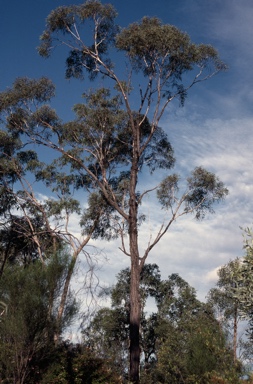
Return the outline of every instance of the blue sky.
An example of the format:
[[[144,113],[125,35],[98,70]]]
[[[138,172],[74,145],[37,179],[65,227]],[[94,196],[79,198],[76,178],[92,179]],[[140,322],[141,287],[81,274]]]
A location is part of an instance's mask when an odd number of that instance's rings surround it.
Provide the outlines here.
[[[251,226],[253,221],[253,181],[252,162],[253,132],[253,41],[253,0],[146,0],[146,2],[113,0],[111,2],[119,12],[118,23],[125,26],[134,21],[140,20],[144,15],[160,17],[165,23],[173,24],[189,34],[194,42],[199,43],[212,44],[219,52],[222,59],[229,66],[229,70],[204,83],[198,85],[190,91],[184,108],[180,108],[175,104],[165,112],[162,123],[174,147],[177,161],[176,169],[182,172],[187,172],[197,166],[203,166],[216,173],[229,189],[230,193],[224,204],[217,206],[215,215],[209,216],[202,222],[196,222],[190,217],[178,220],[166,236],[150,255],[149,262],[156,262],[160,267],[164,278],[173,273],[178,273],[197,289],[200,298],[204,299],[208,289],[215,284],[217,268],[237,256],[243,255],[242,231],[240,227]],[[10,87],[15,78],[23,76],[34,77],[47,76],[53,80],[57,88],[57,95],[54,104],[59,115],[67,119],[72,117],[71,108],[74,103],[80,100],[81,93],[85,90],[86,84],[64,79],[64,56],[58,49],[50,60],[43,59],[36,53],[36,48],[39,44],[39,37],[45,27],[45,19],[51,10],[61,5],[74,4],[68,0],[22,0],[11,0],[1,3],[0,24],[0,50],[1,54],[0,71],[0,91]],[[115,243],[101,243],[109,259],[109,263],[104,265],[101,271],[101,279],[105,282],[111,282],[118,271],[128,265],[129,260],[120,254]],[[149,214],[149,220],[141,230],[140,241],[144,243],[149,233],[157,228],[161,218],[152,200],[147,200],[143,207]]]

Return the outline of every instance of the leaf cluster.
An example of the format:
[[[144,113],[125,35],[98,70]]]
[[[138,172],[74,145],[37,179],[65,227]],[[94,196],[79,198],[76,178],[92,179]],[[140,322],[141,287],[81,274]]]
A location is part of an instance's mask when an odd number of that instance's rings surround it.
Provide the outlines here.
[[[206,170],[201,167],[197,167],[192,173],[192,176],[187,179],[189,192],[185,198],[186,206],[186,211],[190,211],[194,208],[196,211],[196,218],[200,219],[204,217],[206,212],[213,212],[212,206],[214,202],[218,202],[223,199],[228,194],[228,190],[215,174]]]
[[[51,12],[46,21],[46,28],[41,37],[41,44],[38,50],[40,55],[44,57],[49,57],[52,49],[55,34],[61,34],[66,35],[70,40],[69,46],[72,46],[71,42],[77,37],[79,44],[78,49],[70,49],[66,62],[66,77],[82,78],[84,69],[88,71],[91,80],[95,78],[97,73],[97,57],[106,55],[111,44],[113,44],[118,28],[113,22],[117,14],[114,8],[109,4],[103,5],[100,1],[94,0],[89,0],[82,4],[70,6],[62,6],[57,8]],[[85,24],[90,21],[93,21],[94,27],[93,34],[94,38],[94,42],[89,45],[84,44],[78,32],[78,28],[80,24]],[[108,68],[111,64],[111,60],[107,59]]]
[[[176,174],[172,174],[168,176],[162,181],[157,189],[157,197],[163,209],[169,209],[178,211],[182,204],[184,208],[183,213],[178,213],[178,215],[193,213],[195,214],[196,219],[203,219],[207,212],[214,213],[213,206],[216,202],[219,202],[225,198],[228,193],[228,190],[215,174],[206,170],[202,167],[196,167],[192,172],[190,177],[187,178],[187,184],[185,193],[180,198],[178,197],[180,177]]]
[[[14,82],[12,88],[0,93],[0,113],[5,110],[7,110],[10,108],[14,108],[17,110],[24,102],[32,102],[36,100],[39,103],[48,102],[55,94],[55,88],[52,82],[48,78],[44,77],[40,78],[39,80],[23,77],[21,78],[17,78]]]
[[[117,48],[125,51],[132,60],[136,70],[143,70],[146,75],[151,75],[161,70],[164,77],[167,73],[172,73],[175,78],[180,78],[185,71],[192,69],[194,64],[200,64],[205,60],[217,60],[217,52],[211,46],[201,45],[196,45],[191,42],[187,33],[181,31],[173,25],[162,24],[161,20],[155,17],[144,17],[140,22],[136,22],[121,30],[117,36],[116,43]]]

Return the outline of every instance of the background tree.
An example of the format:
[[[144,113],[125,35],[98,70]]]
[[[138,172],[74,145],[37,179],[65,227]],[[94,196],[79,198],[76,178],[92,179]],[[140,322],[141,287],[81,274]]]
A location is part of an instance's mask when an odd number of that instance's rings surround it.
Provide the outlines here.
[[[244,230],[245,239],[244,244],[245,252],[245,256],[236,259],[221,267],[218,272],[218,278],[217,287],[210,290],[208,297],[209,304],[213,307],[215,315],[222,327],[230,334],[231,342],[233,346],[235,364],[237,361],[237,356],[244,362],[252,360],[252,272],[252,232],[249,227]]]
[[[116,371],[127,380],[128,376],[129,368],[127,363],[129,359],[129,329],[130,307],[130,270],[128,268],[121,271],[117,276],[117,282],[110,292],[111,308],[101,308],[95,315],[91,322],[83,328],[83,339],[95,352],[99,356],[103,358],[108,358]],[[145,314],[146,303],[149,298],[153,298],[159,293],[160,279],[160,272],[158,266],[154,264],[148,264],[143,267],[141,274],[140,286],[141,304],[141,321],[140,338],[141,350],[145,366],[149,365],[155,352],[155,338],[153,326],[152,315],[150,317]]]
[[[1,170],[0,174],[1,208],[0,212],[1,254],[1,275],[7,261],[15,262],[23,264],[27,264],[39,258],[44,264],[45,254],[45,250],[49,255],[49,250],[56,252],[59,243],[59,239],[50,226],[49,221],[42,203],[35,196],[32,187],[32,180],[28,181],[27,175],[39,164],[37,153],[33,150],[24,150],[22,142],[15,133],[8,133],[3,128],[0,132],[1,143],[0,144],[0,156]]]
[[[141,382],[146,384],[153,383],[211,383],[213,379],[233,380],[234,383],[238,382],[240,373],[240,365],[233,367],[233,352],[226,337],[226,333],[220,326],[213,314],[211,307],[197,300],[195,290],[177,274],[173,274],[165,280],[161,279],[159,268],[154,264],[146,264],[142,270],[140,290],[143,304],[142,308],[140,333],[141,347]],[[119,374],[125,373],[122,378],[123,382],[127,382],[127,368],[126,360],[128,353],[128,334],[130,307],[129,308],[130,294],[129,286],[130,270],[129,268],[119,272],[117,282],[111,291],[111,308],[100,308],[92,320],[83,330],[84,344],[89,346],[98,357],[109,357],[108,365]],[[152,313],[146,313],[146,303],[153,297]]]
[[[242,355],[245,361],[252,362],[252,327],[253,321],[252,296],[252,292],[253,282],[252,278],[253,262],[253,243],[252,241],[253,237],[251,228],[245,228],[244,231],[244,243],[245,255],[240,259],[240,269],[238,274],[231,270],[231,278],[234,282],[233,297],[234,301],[238,301],[239,314],[239,318],[243,320],[244,324],[244,330],[246,327],[246,333],[240,342],[242,351]]]
[[[71,187],[72,177],[60,170],[50,161],[45,164],[39,157],[39,151],[34,150],[34,142],[32,138],[24,139],[18,130],[21,123],[26,124],[25,120],[33,110],[31,125],[35,124],[35,118],[36,112],[39,108],[43,109],[54,93],[54,87],[51,82],[43,78],[38,81],[23,79],[17,79],[10,91],[4,92],[0,95],[1,100],[2,128],[0,132],[1,141],[0,146],[0,159],[1,163],[0,182],[1,195],[0,224],[0,251],[1,261],[0,274],[2,273],[7,261],[27,264],[39,258],[43,264],[50,255],[63,247],[67,246],[72,256],[72,262],[68,264],[69,270],[66,276],[65,284],[59,304],[58,313],[59,325],[63,315],[71,280],[75,267],[78,255],[83,252],[90,273],[87,279],[87,290],[91,289],[94,276],[95,262],[84,249],[97,225],[98,219],[103,210],[103,206],[94,211],[87,210],[86,214],[87,226],[85,233],[77,237],[70,231],[71,218],[76,214],[81,220],[82,212],[80,202],[74,198]],[[38,193],[42,182],[51,196],[43,197]],[[58,338],[56,330],[55,341]],[[22,109],[22,104],[27,106]]]
[[[239,323],[243,318],[243,313],[244,311],[242,303],[235,295],[235,291],[241,279],[241,275],[244,267],[241,259],[236,259],[231,261],[218,270],[218,277],[217,288],[211,289],[208,295],[208,301],[214,308],[216,317],[220,323],[225,329],[232,334],[232,341],[234,356],[234,361],[236,365],[239,339],[238,331]]]
[[[14,89],[1,93],[1,112],[7,112],[7,126],[10,131],[33,143],[46,146],[59,153],[60,157],[49,166],[45,165],[36,175],[48,180],[49,184],[57,184],[58,178],[54,176],[54,170],[66,166],[62,179],[67,187],[84,188],[92,193],[89,207],[81,222],[87,238],[120,236],[122,241],[121,251],[131,259],[130,299],[130,375],[132,383],[139,383],[140,345],[139,336],[141,316],[141,306],[139,289],[141,272],[149,253],[165,234],[174,220],[181,216],[192,212],[199,218],[212,211],[213,203],[222,199],[228,192],[216,176],[200,167],[195,169],[184,184],[185,193],[179,194],[179,176],[169,172],[174,163],[173,151],[165,133],[159,126],[160,119],[169,103],[177,97],[183,105],[189,88],[201,81],[208,79],[225,68],[214,48],[208,45],[196,45],[191,42],[189,36],[171,25],[164,25],[159,19],[144,17],[141,21],[121,30],[114,23],[116,13],[111,5],[103,5],[98,1],[92,0],[77,6],[59,7],[48,16],[46,29],[41,38],[40,54],[48,58],[55,43],[64,45],[68,49],[66,77],[82,78],[86,72],[91,81],[101,76],[111,89],[95,89],[86,95],[86,103],[75,106],[77,120],[63,125],[52,109],[47,105],[38,106],[38,102],[48,102],[53,92],[52,84],[45,79],[37,81],[21,80],[23,86],[14,85]],[[145,249],[139,249],[138,232],[142,217],[139,208],[145,196],[155,190],[162,207],[171,214],[161,226],[157,234],[148,240]],[[165,169],[160,185],[148,186],[140,191],[139,174],[147,170],[151,172]],[[122,65],[111,61],[116,51],[127,64],[129,71],[125,77],[122,72]],[[82,27],[92,22],[91,36],[83,39]],[[90,231],[92,219],[98,224],[96,231]],[[140,84],[137,98],[135,85]],[[128,234],[128,245],[124,238]],[[34,109],[34,103],[39,107]]]
[[[226,339],[226,335],[219,326],[211,311],[205,304],[201,303],[202,305],[195,311],[191,314],[188,323],[184,313],[179,320],[176,327],[171,327],[169,322],[163,324],[162,331],[166,336],[169,332],[169,336],[163,340],[158,351],[158,361],[156,369],[150,371],[151,378],[150,383],[154,382],[165,383],[204,383],[240,383],[239,379],[241,375],[241,367],[239,362],[237,366],[233,366],[233,353]]]

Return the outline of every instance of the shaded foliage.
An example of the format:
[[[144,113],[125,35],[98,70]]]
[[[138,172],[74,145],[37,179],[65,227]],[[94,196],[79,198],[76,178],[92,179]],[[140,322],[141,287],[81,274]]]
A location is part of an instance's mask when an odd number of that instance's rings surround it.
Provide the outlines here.
[[[0,300],[5,306],[5,310],[1,313],[0,330],[1,347],[0,350],[0,376],[3,381],[7,383],[16,382],[17,384],[34,382],[36,374],[39,368],[51,353],[54,343],[54,339],[55,329],[59,327],[57,319],[57,310],[58,302],[64,282],[67,269],[68,269],[68,257],[61,255],[53,257],[44,267],[39,261],[32,263],[25,267],[17,265],[8,265],[5,269],[0,281]],[[77,305],[74,299],[69,292],[64,314],[60,325],[60,334],[70,324],[77,311]]]
[[[45,366],[40,382],[42,384],[52,384],[57,382],[59,384],[67,384],[71,383],[76,384],[105,384],[109,383],[114,384],[120,384],[121,382],[120,378],[108,365],[108,360],[97,357],[91,349],[78,344],[75,345],[64,342],[55,349],[47,366]]]

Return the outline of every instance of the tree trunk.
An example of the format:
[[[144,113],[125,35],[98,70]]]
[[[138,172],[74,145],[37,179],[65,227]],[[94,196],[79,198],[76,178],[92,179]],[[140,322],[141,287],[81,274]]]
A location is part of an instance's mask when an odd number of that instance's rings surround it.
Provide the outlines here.
[[[73,251],[73,253],[68,269],[67,275],[65,279],[63,290],[61,296],[60,302],[57,315],[57,325],[56,330],[54,334],[54,341],[57,346],[58,343],[61,330],[61,324],[64,311],[66,304],[68,294],[71,281],[72,277],[74,271],[78,256],[90,239],[92,234],[95,227],[95,224],[92,230],[89,235],[85,238],[79,247]]]
[[[134,384],[139,384],[140,353],[140,340],[139,336],[140,328],[141,308],[140,297],[140,269],[139,260],[138,237],[138,227],[137,223],[138,211],[138,206],[136,202],[135,190],[132,194],[130,199],[129,232],[129,236],[131,263],[130,297],[130,382]]]
[[[139,263],[138,256],[132,254],[131,259],[131,268],[130,303],[130,379],[131,383],[138,384],[139,382],[140,353],[140,341],[139,337],[140,325],[140,301],[139,290],[140,280]]]
[[[236,304],[234,312],[234,316],[233,333],[233,352],[234,364],[236,364],[237,358],[237,323],[238,311],[237,306]]]
[[[139,150],[139,128],[140,130],[139,124],[135,125],[131,115],[133,134],[132,146],[133,150],[132,155],[132,162],[130,178],[129,193],[129,219],[128,223],[129,227],[129,244],[131,260],[131,270],[130,293],[130,382],[134,384],[139,384],[140,379],[139,375],[140,363],[140,339],[139,335],[140,331],[141,306],[140,299],[140,270],[139,259],[138,236],[138,203],[136,197],[136,190],[138,174]]]
[[[61,325],[63,314],[65,307],[70,284],[73,273],[77,258],[77,254],[74,254],[70,263],[69,267],[65,281],[58,310],[57,316],[56,329],[54,335],[54,343],[57,345],[59,343],[59,339],[61,331]]]

